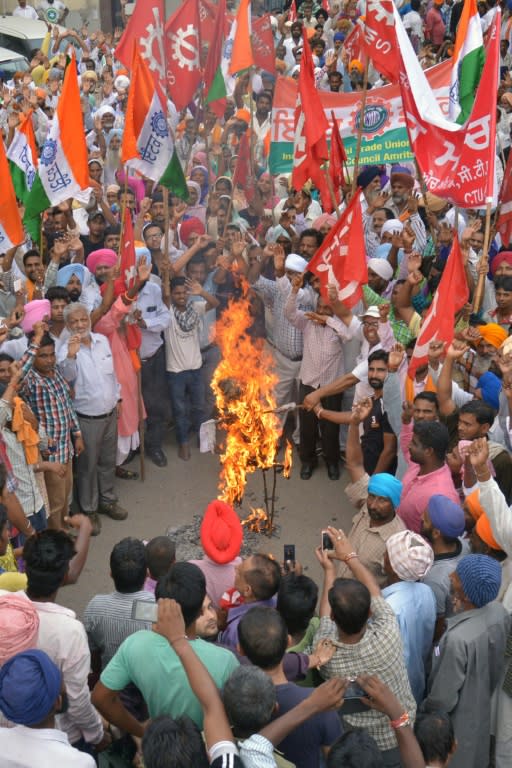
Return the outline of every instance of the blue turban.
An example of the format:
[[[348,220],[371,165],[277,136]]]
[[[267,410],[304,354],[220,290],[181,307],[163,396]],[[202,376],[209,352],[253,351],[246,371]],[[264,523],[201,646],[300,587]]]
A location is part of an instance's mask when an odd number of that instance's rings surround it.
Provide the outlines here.
[[[488,371],[479,378],[477,384],[477,389],[480,389],[483,401],[499,412],[499,397],[502,387],[502,380],[497,377],[494,373]]]
[[[357,183],[358,187],[365,188],[377,177],[380,177],[380,169],[376,166],[371,166],[364,169],[357,177]]]
[[[390,500],[395,509],[399,506],[402,489],[402,482],[392,475],[388,473],[378,473],[371,476],[368,485],[368,493],[377,496],[387,498]]]
[[[136,263],[138,264],[143,255],[146,257],[146,264],[149,265],[152,263],[151,254],[148,248],[144,246],[135,246]]]
[[[48,656],[41,650],[33,649],[16,654],[5,663],[0,670],[0,710],[7,719],[17,724],[31,726],[39,724],[49,716],[61,691],[62,681],[62,675],[60,670]]]
[[[387,259],[390,251],[392,247],[391,243],[381,243],[375,250],[373,257],[379,259]]]
[[[430,497],[427,507],[428,514],[434,528],[438,529],[442,535],[451,538],[458,538],[463,532],[465,528],[465,521],[464,512],[461,506],[457,504],[447,497],[441,494],[435,494]]]
[[[336,41],[344,41],[345,39],[345,34],[344,34],[341,32],[336,32],[334,35],[333,40]]]
[[[81,283],[84,284],[85,268],[82,264],[74,264],[74,263],[60,268],[57,273],[57,278],[56,285],[62,287],[66,287],[73,275],[77,276]]]
[[[502,577],[502,569],[500,564],[497,560],[486,555],[472,554],[460,559],[456,568],[456,572],[461,582],[465,595],[478,609],[497,599],[500,588]]]

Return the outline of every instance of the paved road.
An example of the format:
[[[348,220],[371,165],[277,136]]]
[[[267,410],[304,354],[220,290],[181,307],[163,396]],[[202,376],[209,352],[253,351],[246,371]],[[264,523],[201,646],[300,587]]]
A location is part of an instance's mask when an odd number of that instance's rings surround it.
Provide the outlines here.
[[[192,459],[186,463],[178,459],[172,436],[165,448],[169,461],[168,468],[158,469],[150,462],[146,462],[146,481],[118,480],[119,502],[130,512],[127,521],[115,522],[102,515],[103,528],[100,535],[92,540],[88,560],[78,584],[64,589],[59,595],[59,602],[75,610],[80,615],[88,601],[95,594],[109,591],[113,588],[109,573],[109,556],[114,543],[129,535],[146,539],[163,534],[169,526],[176,526],[188,523],[195,514],[202,513],[209,501],[216,497],[220,465],[218,456],[199,453],[198,449],[193,449]],[[303,563],[307,573],[321,583],[321,571],[313,551],[320,539],[320,531],[326,524],[334,524],[348,530],[354,510],[347,501],[343,490],[346,483],[345,473],[338,482],[330,481],[322,461],[308,482],[299,478],[300,462],[295,451],[291,478],[287,480],[279,476],[277,486],[279,512],[276,520],[280,527],[279,532],[271,538],[262,535],[260,551],[269,552],[281,560],[283,555],[283,544],[296,544],[296,558]],[[249,479],[246,498],[242,505],[243,517],[249,512],[249,506],[263,506],[263,483],[260,471]],[[138,470],[137,459],[129,467]]]

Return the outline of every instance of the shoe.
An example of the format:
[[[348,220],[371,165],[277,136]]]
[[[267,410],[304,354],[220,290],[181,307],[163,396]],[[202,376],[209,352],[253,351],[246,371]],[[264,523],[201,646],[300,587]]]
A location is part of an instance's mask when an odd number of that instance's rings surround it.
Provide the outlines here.
[[[116,477],[123,479],[138,479],[139,476],[137,472],[125,469],[123,466],[117,466],[115,472]]]
[[[91,522],[92,528],[91,532],[91,536],[97,536],[101,532],[102,524],[100,518],[96,512],[88,513],[88,516]]]
[[[178,446],[178,454],[179,458],[185,461],[188,461],[191,457],[190,448],[188,443],[183,443]]]
[[[335,481],[339,480],[340,476],[340,472],[339,467],[337,464],[328,464],[327,467],[327,471],[329,479]]]
[[[147,451],[146,455],[156,466],[161,468],[166,467],[168,463],[166,455],[164,454],[162,450],[157,448],[151,451]]]
[[[310,479],[313,473],[313,465],[310,463],[303,463],[301,469],[300,474],[300,478],[304,480],[306,480]]]
[[[128,512],[124,508],[120,507],[116,501],[111,503],[100,503],[98,511],[100,514],[104,514],[108,516],[114,520],[125,520],[128,516]]]

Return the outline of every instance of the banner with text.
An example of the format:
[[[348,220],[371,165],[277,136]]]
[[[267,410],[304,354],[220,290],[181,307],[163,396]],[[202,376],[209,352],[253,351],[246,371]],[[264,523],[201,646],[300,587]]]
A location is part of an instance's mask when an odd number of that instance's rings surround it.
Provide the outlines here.
[[[368,91],[364,119],[360,161],[360,166],[373,164],[398,163],[413,160],[408,138],[399,86],[388,85]],[[290,78],[278,77],[272,111],[272,127],[270,155],[270,173],[275,174],[292,172],[293,160],[294,121],[297,87],[296,82]],[[327,118],[331,123],[331,111],[338,122],[346,153],[348,166],[354,166],[358,130],[361,113],[361,93],[335,93],[320,91],[320,96]],[[446,61],[426,71],[427,77],[444,113],[448,114],[450,76],[451,61]]]

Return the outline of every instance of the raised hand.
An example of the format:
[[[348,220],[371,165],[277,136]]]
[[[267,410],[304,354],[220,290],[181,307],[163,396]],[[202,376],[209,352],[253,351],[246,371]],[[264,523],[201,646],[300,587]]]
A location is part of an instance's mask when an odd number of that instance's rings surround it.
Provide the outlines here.
[[[446,355],[447,359],[456,360],[460,360],[469,349],[469,345],[461,341],[454,340],[448,347],[446,351]]]
[[[396,343],[389,352],[388,363],[389,368],[394,369],[398,369],[403,361],[405,354],[405,349],[403,345],[399,343]]]

